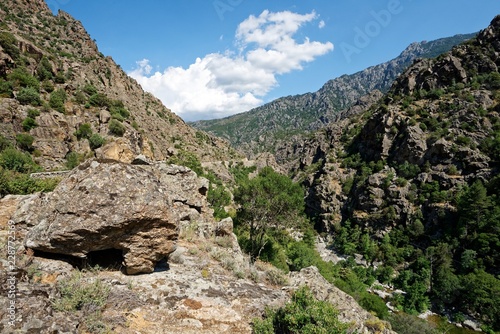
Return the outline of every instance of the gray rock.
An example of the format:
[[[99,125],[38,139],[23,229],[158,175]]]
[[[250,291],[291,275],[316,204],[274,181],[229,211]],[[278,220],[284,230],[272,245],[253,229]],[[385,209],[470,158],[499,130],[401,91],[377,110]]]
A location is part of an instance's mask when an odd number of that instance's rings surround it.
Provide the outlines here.
[[[122,250],[124,264],[127,274],[149,273],[153,271],[156,263],[174,251],[180,221],[195,219],[202,221],[211,216],[206,200],[206,180],[198,178],[195,173],[186,167],[161,165],[155,166],[137,166],[113,162],[99,162],[94,160],[81,165],[68,175],[52,193],[35,196],[24,205],[14,216],[15,221],[32,227],[25,239],[25,247],[36,250],[85,258],[90,252],[113,249]]]

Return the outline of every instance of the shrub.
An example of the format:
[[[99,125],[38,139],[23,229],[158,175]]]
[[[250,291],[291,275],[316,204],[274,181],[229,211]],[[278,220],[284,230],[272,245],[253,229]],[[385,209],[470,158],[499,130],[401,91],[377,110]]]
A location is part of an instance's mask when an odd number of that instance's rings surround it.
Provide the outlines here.
[[[71,152],[67,154],[66,159],[66,165],[67,169],[71,170],[72,169],[79,165],[79,164],[81,161],[81,157],[78,153],[74,152]]]
[[[32,88],[38,92],[40,88],[40,84],[38,80],[32,75],[30,74],[26,68],[21,67],[15,69],[9,74],[8,79],[13,82],[15,86],[17,86],[25,88]]]
[[[305,334],[322,333],[329,334],[346,333],[349,326],[338,321],[338,311],[330,303],[323,301],[318,301],[307,287],[302,287],[292,295],[291,301],[284,306],[276,310],[266,309],[265,315],[263,320],[257,319],[253,321],[254,333],[259,334],[284,333],[301,333]]]
[[[17,41],[15,37],[10,33],[5,31],[1,31],[3,32],[0,32],[0,44],[7,54],[9,54],[14,60],[18,58],[20,55],[20,51],[17,45]]]
[[[22,88],[17,95],[16,98],[21,104],[26,105],[30,105],[37,106],[41,104],[41,101],[39,93],[37,89],[30,87],[26,87],[28,88]]]
[[[65,113],[65,107],[64,105],[66,101],[67,97],[66,93],[63,89],[59,89],[51,93],[50,97],[49,102],[50,107],[61,113]]]
[[[83,123],[85,124],[81,124],[75,133],[75,135],[79,141],[81,138],[88,139],[92,136],[92,132],[91,125],[88,123]]]
[[[105,94],[97,93],[90,96],[89,101],[89,102],[92,106],[103,107],[107,107],[110,105],[110,101],[106,95]]]
[[[34,128],[38,125],[34,119],[30,117],[28,117],[24,119],[22,123],[23,128],[25,131],[29,131],[33,128]]]
[[[86,84],[83,89],[83,93],[84,92],[90,96],[91,96],[98,93],[97,88],[94,86],[90,84]]]
[[[102,146],[106,143],[106,140],[98,134],[96,133],[94,134],[93,134],[88,138],[91,149],[94,150],[101,147]]]
[[[28,117],[32,118],[33,119],[34,119],[39,116],[40,116],[40,111],[36,109],[30,109],[26,112],[28,113]]]
[[[13,87],[12,82],[3,80],[0,77],[0,97],[9,98],[11,98],[13,95]]]
[[[96,278],[93,282],[85,282],[82,272],[75,271],[71,276],[58,282],[57,289],[60,295],[60,298],[53,301],[53,306],[56,311],[74,312],[79,310],[83,310],[92,309],[90,310],[101,309],[104,307],[110,291],[109,287]]]
[[[31,172],[37,169],[36,165],[29,154],[20,151],[14,148],[5,148],[0,154],[0,166],[5,169],[23,173]]]
[[[26,151],[31,151],[33,148],[32,143],[33,145],[34,139],[31,135],[23,133],[16,135],[16,142],[19,148]]]
[[[42,82],[41,88],[46,91],[46,92],[51,93],[53,92],[55,88],[53,84],[50,80],[46,80]]]
[[[122,123],[115,119],[112,119],[109,123],[109,125],[108,125],[110,133],[117,136],[123,136],[126,130],[125,126]]]
[[[53,78],[53,73],[52,66],[48,60],[47,57],[43,56],[38,66],[37,71],[37,76],[40,81],[49,80]]]

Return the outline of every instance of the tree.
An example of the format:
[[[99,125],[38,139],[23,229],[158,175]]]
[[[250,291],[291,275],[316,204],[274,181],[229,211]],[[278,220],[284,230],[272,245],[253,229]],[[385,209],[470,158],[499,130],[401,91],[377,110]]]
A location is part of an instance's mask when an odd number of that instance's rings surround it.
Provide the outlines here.
[[[240,206],[236,219],[237,223],[248,229],[249,235],[250,253],[252,260],[257,259],[265,244],[265,236],[267,232],[273,229],[283,229],[294,225],[300,221],[300,216],[304,209],[304,194],[301,186],[287,177],[276,172],[271,167],[266,167],[260,171],[257,177],[242,183],[236,190],[234,196],[236,201]]]

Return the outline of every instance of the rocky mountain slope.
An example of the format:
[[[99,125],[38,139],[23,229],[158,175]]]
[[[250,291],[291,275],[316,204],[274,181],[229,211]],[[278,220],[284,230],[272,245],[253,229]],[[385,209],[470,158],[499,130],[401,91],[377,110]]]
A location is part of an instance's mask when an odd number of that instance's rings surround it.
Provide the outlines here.
[[[11,282],[0,289],[0,332],[29,333],[252,333],[252,320],[262,315],[266,307],[277,307],[287,302],[292,292],[303,286],[309,286],[316,298],[330,302],[339,310],[339,320],[360,333],[392,333],[390,325],[362,309],[354,299],[326,281],[314,267],[287,274],[269,264],[258,261],[252,264],[248,256],[242,253],[234,234],[231,218],[216,222],[207,201],[207,181],[185,167],[157,163],[150,165],[134,165],[107,160],[92,160],[71,171],[52,193],[21,196],[8,196],[0,200],[0,238],[15,256],[15,267],[7,256],[0,255],[0,280]],[[7,243],[7,235],[15,235],[16,239]],[[15,312],[8,309],[14,302]]]
[[[498,330],[500,325],[498,312],[500,284],[497,276],[500,272],[498,202],[500,95],[500,16],[496,16],[488,28],[480,32],[477,38],[455,47],[451,51],[436,58],[417,61],[397,79],[387,94],[378,102],[342,121],[330,124],[301,143],[284,146],[279,151],[282,161],[288,161],[288,168],[308,189],[308,209],[311,216],[315,217],[318,229],[329,232],[333,240],[333,247],[343,254],[362,254],[368,262],[380,261],[393,273],[385,279],[408,291],[400,305],[404,310],[420,312],[430,306],[441,312],[458,312],[475,318]],[[481,292],[491,296],[480,300],[475,299]]]
[[[109,158],[130,162],[135,156],[142,154],[153,160],[162,160],[181,152],[190,152],[203,161],[219,160],[223,157],[234,157],[239,156],[224,141],[193,129],[172,113],[157,99],[144,91],[136,81],[126,75],[113,60],[99,52],[96,44],[87,33],[81,23],[62,11],[55,17],[43,0],[10,0],[0,3],[0,134],[12,143],[20,140],[20,133],[28,141],[27,148],[36,157],[36,161],[48,170],[60,168],[65,164],[69,154],[77,154],[81,158],[95,156],[101,158]]]
[[[351,75],[345,75],[329,81],[317,92],[300,95],[284,97],[244,113],[217,120],[201,121],[191,123],[194,127],[214,134],[230,141],[233,146],[239,148],[248,155],[259,152],[274,152],[276,147],[281,143],[288,141],[291,136],[298,134],[303,134],[320,128],[329,123],[339,120],[340,116],[339,112],[352,106],[358,99],[374,90],[386,92],[398,76],[417,58],[431,58],[449,50],[455,45],[473,37],[473,34],[445,38],[429,42],[413,43],[396,58],[385,63],[377,65]]]

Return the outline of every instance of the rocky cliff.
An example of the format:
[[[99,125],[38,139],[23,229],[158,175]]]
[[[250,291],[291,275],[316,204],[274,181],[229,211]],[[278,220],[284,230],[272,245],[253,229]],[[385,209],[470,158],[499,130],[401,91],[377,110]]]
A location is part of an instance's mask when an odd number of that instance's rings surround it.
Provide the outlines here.
[[[219,120],[201,121],[191,124],[197,128],[212,133],[222,138],[229,140],[233,146],[238,148],[250,155],[260,152],[274,152],[278,146],[286,142],[293,136],[310,132],[342,118],[341,111],[347,109],[363,96],[367,95],[374,90],[386,92],[398,76],[417,58],[430,58],[450,50],[453,46],[475,36],[471,35],[459,35],[430,42],[413,43],[396,58],[385,63],[377,65],[351,75],[345,75],[329,81],[317,92],[280,98],[265,105],[246,112]]]
[[[499,299],[474,302],[474,297],[484,289],[492,293],[500,288],[498,249],[498,196],[500,76],[500,17],[497,16],[477,37],[434,59],[423,59],[416,62],[397,79],[390,90],[377,102],[339,122],[329,125],[305,141],[285,146],[278,151],[290,170],[308,189],[307,205],[309,214],[316,220],[317,228],[329,233],[333,240],[332,247],[343,254],[363,256],[368,262],[389,266],[394,273],[388,280],[409,291],[401,305],[406,310],[424,310],[428,306],[440,311],[461,312],[498,329],[500,325],[497,311],[489,312],[489,303],[497,303]],[[475,260],[469,264],[466,257],[472,254]],[[490,282],[479,288],[480,281]]]
[[[48,170],[60,168],[72,151],[82,158],[87,157],[109,158],[130,162],[140,153],[154,160],[163,160],[182,151],[189,151],[202,160],[209,161],[237,155],[224,141],[192,129],[151,95],[144,92],[138,83],[126,75],[112,59],[100,53],[97,46],[79,22],[61,10],[55,17],[43,0],[28,1],[14,0],[0,3],[0,120],[0,134],[14,143],[17,134],[31,135],[30,151],[36,156],[36,161]]]

